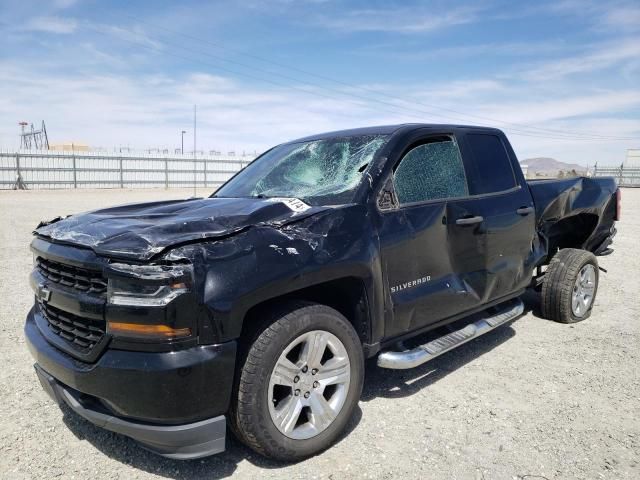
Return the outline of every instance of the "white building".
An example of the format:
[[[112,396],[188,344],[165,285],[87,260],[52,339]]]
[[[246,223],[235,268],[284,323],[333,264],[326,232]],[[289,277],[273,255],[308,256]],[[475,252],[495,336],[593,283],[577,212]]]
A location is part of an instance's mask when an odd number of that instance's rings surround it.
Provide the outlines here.
[[[627,151],[626,158],[624,164],[624,168],[640,168],[640,149],[628,149]]]

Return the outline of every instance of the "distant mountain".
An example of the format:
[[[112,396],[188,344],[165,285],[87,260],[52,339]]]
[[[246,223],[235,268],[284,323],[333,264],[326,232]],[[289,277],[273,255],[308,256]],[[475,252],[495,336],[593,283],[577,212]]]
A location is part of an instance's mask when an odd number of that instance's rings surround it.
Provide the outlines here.
[[[582,175],[586,174],[587,168],[581,165],[563,162],[557,160],[552,158],[544,157],[538,157],[536,158],[522,159],[519,164],[528,166],[527,173],[528,177],[542,176],[545,177],[557,177],[561,171],[565,174],[574,170],[577,174]]]

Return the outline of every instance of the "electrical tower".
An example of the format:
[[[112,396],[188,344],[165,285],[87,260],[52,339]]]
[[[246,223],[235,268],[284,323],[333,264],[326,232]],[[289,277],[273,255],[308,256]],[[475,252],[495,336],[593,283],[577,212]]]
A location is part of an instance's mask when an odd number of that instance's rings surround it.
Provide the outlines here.
[[[42,122],[40,130],[35,130],[33,124],[30,124],[30,130],[27,128],[29,124],[23,121],[18,123],[21,127],[20,137],[21,137],[20,149],[34,149],[49,150],[49,145],[45,123],[43,120]]]

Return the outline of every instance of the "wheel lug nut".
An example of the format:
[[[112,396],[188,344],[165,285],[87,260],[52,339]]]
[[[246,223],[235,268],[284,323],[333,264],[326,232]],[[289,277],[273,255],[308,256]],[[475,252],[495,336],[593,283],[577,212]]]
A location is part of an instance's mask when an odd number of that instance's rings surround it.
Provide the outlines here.
[[[294,383],[295,383],[299,382],[300,378],[299,380],[299,376],[295,376],[294,379]]]
[[[313,384],[314,389],[315,388],[318,388],[319,384],[319,382],[315,381]]]
[[[312,369],[312,373],[313,375],[317,374],[318,370],[319,369],[314,369],[316,368]]]
[[[299,396],[300,394],[300,390],[298,389],[296,389],[294,393],[295,396]]]
[[[309,392],[305,392],[304,396],[305,398],[309,398],[310,394]]]
[[[308,369],[307,365],[306,367],[305,365],[302,369],[303,374],[304,373],[307,373]]]

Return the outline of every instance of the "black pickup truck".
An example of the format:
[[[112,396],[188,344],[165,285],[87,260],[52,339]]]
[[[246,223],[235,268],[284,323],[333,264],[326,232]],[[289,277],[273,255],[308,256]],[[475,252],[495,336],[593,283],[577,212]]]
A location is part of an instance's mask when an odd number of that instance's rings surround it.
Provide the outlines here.
[[[375,357],[380,368],[412,368],[523,314],[521,296],[528,288],[540,291],[542,315],[567,324],[589,317],[600,277],[596,256],[610,253],[621,197],[612,178],[580,178],[527,182],[505,134],[493,128],[413,124],[350,130],[317,135],[276,146],[259,157],[209,197],[126,205],[56,219],[38,226],[31,244],[35,265],[30,278],[36,301],[26,319],[25,334],[40,382],[51,397],[97,425],[131,437],[149,449],[170,458],[195,458],[224,451],[227,422],[239,439],[263,455],[283,460],[298,460],[330,446],[347,425],[362,392],[365,359]]]

